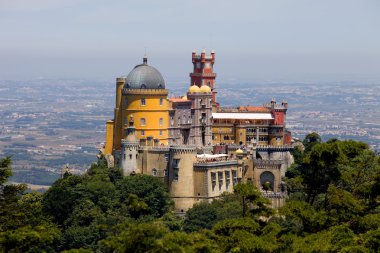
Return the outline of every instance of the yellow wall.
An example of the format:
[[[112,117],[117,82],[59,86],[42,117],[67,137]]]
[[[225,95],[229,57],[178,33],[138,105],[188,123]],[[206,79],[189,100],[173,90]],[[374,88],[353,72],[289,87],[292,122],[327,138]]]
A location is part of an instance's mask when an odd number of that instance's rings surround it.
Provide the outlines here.
[[[106,137],[105,150],[105,154],[112,154],[113,148],[113,141],[114,121],[110,120],[111,121],[107,121],[106,126]]]
[[[120,150],[120,146],[122,137],[122,129],[123,125],[122,118],[122,104],[123,106],[122,90],[125,82],[125,78],[117,78],[116,81],[116,93],[114,117],[114,132],[113,143],[114,147],[113,148],[117,150]]]
[[[214,126],[213,128],[212,126],[213,144],[224,143],[228,144],[235,143],[235,134],[232,127],[226,126]],[[229,140],[224,140],[224,136],[225,136],[227,135],[229,136]]]
[[[151,136],[155,139],[159,139],[161,144],[162,143],[166,145],[168,144],[169,132],[168,133],[169,122],[169,111],[170,105],[167,99],[168,90],[150,90],[132,90],[125,95],[128,102],[125,106],[123,114],[123,120],[125,130],[128,126],[128,121],[131,115],[133,115],[134,121],[134,125],[136,129],[136,134],[138,139],[145,138]],[[145,118],[145,125],[141,125],[140,118]],[[145,105],[141,105],[141,99],[145,97]],[[160,127],[159,120],[161,117],[163,121]],[[160,98],[162,98],[163,102],[160,106]],[[142,135],[142,131],[145,131],[144,135]],[[160,135],[160,131],[162,131],[162,135]]]
[[[246,129],[244,128],[236,128],[236,138],[235,142],[236,144],[240,144],[241,141],[244,146],[246,143]]]

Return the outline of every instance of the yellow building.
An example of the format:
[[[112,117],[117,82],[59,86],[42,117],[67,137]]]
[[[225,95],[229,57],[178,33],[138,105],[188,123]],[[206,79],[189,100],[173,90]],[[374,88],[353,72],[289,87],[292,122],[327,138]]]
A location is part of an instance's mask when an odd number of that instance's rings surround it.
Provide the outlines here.
[[[120,150],[121,146],[121,140],[126,137],[126,130],[128,126],[128,119],[132,116],[134,119],[137,137],[139,140],[150,139],[154,140],[157,144],[168,145],[169,109],[170,105],[167,98],[168,91],[165,87],[165,82],[159,71],[153,67],[147,64],[147,57],[143,57],[143,64],[138,65],[130,72],[126,78],[117,78],[116,85],[116,97],[114,121],[108,121],[106,131],[106,143],[105,150],[106,154],[111,154],[116,150]]]

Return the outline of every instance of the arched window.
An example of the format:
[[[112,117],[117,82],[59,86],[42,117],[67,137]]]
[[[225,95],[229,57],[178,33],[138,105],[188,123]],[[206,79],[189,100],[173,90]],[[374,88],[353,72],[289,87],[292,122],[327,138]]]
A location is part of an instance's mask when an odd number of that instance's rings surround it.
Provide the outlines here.
[[[164,105],[163,104],[163,98],[160,98],[159,103],[160,106]]]
[[[144,85],[143,83],[141,86],[142,89],[145,89],[146,87],[145,83]]]
[[[141,101],[141,106],[145,106],[146,105],[146,101],[145,98],[141,98],[140,103]]]
[[[140,124],[141,126],[145,126],[146,124],[146,119],[144,118],[140,118]]]
[[[152,171],[152,176],[157,176],[158,175],[157,170],[158,169],[153,168]]]
[[[163,118],[159,118],[159,126],[163,126]]]

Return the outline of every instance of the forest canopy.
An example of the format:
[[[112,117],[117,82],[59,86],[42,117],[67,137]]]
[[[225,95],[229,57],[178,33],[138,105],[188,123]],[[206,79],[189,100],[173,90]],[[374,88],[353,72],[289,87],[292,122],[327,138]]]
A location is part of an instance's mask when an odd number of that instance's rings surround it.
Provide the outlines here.
[[[276,211],[268,207],[268,202],[251,183],[242,183],[235,185],[233,194],[224,194],[219,198],[209,202],[200,202],[188,211],[184,217],[177,216],[167,188],[159,178],[146,175],[139,175],[124,177],[119,169],[108,169],[103,163],[95,164],[83,175],[74,175],[67,173],[59,179],[44,193],[28,192],[25,185],[12,185],[7,182],[12,173],[10,156],[0,159],[0,252],[376,252],[380,247],[380,158],[364,143],[349,140],[345,141],[333,140],[323,142],[318,134],[313,133],[306,136],[302,144],[296,146],[294,152],[295,162],[287,172],[283,180],[287,186],[289,196],[286,205]]]

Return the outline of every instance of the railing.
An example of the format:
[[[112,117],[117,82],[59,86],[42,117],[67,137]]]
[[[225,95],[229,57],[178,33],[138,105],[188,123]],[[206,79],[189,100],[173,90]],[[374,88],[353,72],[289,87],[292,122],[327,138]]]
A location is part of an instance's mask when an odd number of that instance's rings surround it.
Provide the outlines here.
[[[261,190],[262,195],[267,198],[287,198],[288,196],[286,192],[274,192]]]

